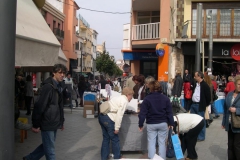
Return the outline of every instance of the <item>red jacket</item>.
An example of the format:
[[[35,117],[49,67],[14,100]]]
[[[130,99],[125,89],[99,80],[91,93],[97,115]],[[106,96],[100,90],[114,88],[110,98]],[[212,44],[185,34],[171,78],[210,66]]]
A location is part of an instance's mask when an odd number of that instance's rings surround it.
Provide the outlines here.
[[[213,80],[211,81],[213,86],[214,91],[218,90],[217,89],[217,85],[216,81]]]
[[[228,93],[235,90],[235,86],[234,82],[230,81],[231,82],[228,82],[224,91],[227,95]]]

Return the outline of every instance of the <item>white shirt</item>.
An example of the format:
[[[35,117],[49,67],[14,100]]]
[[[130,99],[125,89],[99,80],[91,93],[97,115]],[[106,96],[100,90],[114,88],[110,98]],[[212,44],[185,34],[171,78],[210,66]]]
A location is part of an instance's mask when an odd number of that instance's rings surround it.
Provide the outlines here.
[[[120,126],[121,126],[122,118],[126,109],[127,103],[128,105],[128,100],[126,96],[124,95],[120,95],[122,96],[113,97],[113,98],[109,100],[109,104],[111,108],[110,110],[111,112],[107,114],[111,120],[115,122],[115,130],[119,130]],[[116,113],[110,113],[112,112],[118,112]]]
[[[139,88],[138,95],[138,101],[142,100],[141,99],[141,93],[144,87],[144,84],[143,86]]]
[[[174,117],[174,121],[178,122],[177,121],[177,119],[178,117],[179,128],[179,132],[182,133],[186,133],[191,129],[192,129],[198,125],[203,119],[204,118],[196,114],[182,113],[175,116]],[[177,118],[175,117],[177,116]]]
[[[193,102],[200,102],[200,84],[198,83],[196,83],[196,87],[193,94],[192,99]]]

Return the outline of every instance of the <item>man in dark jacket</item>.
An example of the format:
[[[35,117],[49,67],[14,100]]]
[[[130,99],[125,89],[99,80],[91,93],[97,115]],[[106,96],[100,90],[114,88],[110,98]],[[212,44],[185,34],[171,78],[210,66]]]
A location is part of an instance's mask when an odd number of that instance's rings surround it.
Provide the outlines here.
[[[197,114],[203,117],[204,118],[205,111],[207,106],[210,105],[211,97],[211,93],[210,88],[207,83],[203,80],[204,75],[203,74],[201,71],[196,71],[198,72],[195,72],[194,78],[197,82],[195,86],[194,85],[192,100],[193,102],[191,106],[190,112],[194,114]],[[198,141],[204,141],[205,139],[206,125],[204,125],[204,127],[198,136]]]
[[[183,80],[184,82],[188,82],[192,83],[192,78],[191,73],[190,75],[188,69],[186,69],[184,75],[183,76]]]
[[[57,129],[64,129],[63,123],[64,123],[63,100],[63,92],[65,88],[63,80],[65,74],[67,70],[65,66],[61,64],[56,64],[53,68],[53,77],[50,77],[44,81],[41,92],[37,101],[34,106],[32,117],[32,125],[33,123],[32,131],[36,133],[41,132],[42,140],[42,144],[37,147],[32,153],[23,158],[23,160],[30,160],[41,159],[45,154],[46,160],[55,160],[55,152],[54,141],[55,143]]]
[[[183,84],[183,80],[181,76],[181,72],[179,71],[178,71],[177,70],[174,82],[173,90],[172,91],[172,95],[176,97],[180,97],[182,92]]]

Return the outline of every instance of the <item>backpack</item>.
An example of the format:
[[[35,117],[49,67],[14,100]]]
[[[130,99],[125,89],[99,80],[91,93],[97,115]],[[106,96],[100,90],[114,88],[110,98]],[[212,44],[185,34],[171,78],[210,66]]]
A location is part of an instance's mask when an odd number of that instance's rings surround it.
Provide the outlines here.
[[[117,84],[113,83],[114,88],[113,89],[114,91],[119,92],[118,81]]]
[[[192,97],[192,90],[187,90],[185,96],[186,99],[191,99]]]

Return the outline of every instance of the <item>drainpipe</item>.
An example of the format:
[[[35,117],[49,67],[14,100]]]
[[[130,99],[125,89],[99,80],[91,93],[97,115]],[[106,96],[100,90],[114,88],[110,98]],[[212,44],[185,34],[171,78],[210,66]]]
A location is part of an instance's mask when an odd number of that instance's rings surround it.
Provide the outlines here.
[[[11,160],[15,159],[15,153],[14,149],[15,147],[14,128],[14,122],[15,124],[14,117],[14,99],[15,95],[14,88],[14,84],[15,62],[15,44],[16,36],[16,10],[17,0],[0,0],[0,23],[1,21],[0,30],[0,69],[0,73],[5,77],[0,79],[1,88],[0,91],[0,105],[1,103],[0,112],[0,126],[1,130],[0,139],[0,159],[5,160]],[[11,7],[11,9],[8,8]]]
[[[203,39],[201,43],[202,45],[202,71],[204,74],[205,61],[204,57],[205,58],[204,44],[204,40]]]
[[[200,45],[202,37],[202,3],[198,3],[197,6],[197,19],[196,38],[195,59],[195,71],[199,71],[200,69]]]

